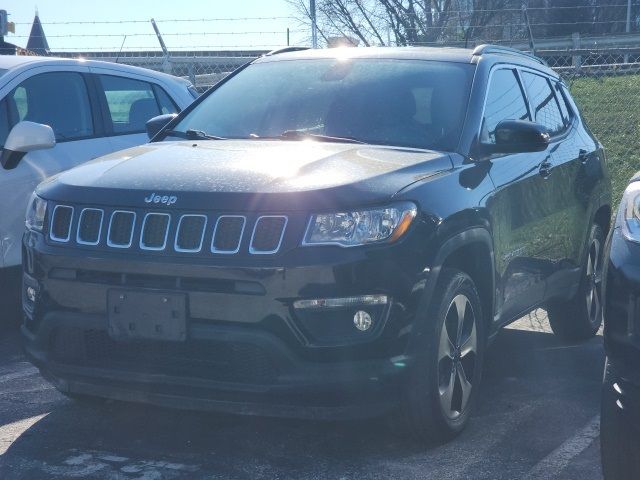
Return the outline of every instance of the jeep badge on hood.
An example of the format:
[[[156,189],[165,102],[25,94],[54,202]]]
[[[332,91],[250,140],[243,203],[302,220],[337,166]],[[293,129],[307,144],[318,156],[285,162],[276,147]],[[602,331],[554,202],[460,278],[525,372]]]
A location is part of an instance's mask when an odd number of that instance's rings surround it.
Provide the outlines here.
[[[165,204],[169,206],[177,202],[177,196],[173,195],[159,195],[152,193],[144,199],[145,203],[161,203]]]

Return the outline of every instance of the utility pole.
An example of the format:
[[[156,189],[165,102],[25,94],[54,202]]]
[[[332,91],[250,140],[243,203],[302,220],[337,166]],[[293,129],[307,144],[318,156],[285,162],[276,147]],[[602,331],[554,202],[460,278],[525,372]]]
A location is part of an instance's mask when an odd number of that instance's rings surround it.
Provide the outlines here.
[[[317,48],[317,29],[316,8],[316,4],[315,0],[310,0],[310,6],[309,6],[312,28],[312,46],[314,49]]]
[[[631,15],[631,0],[627,0],[627,4],[626,21],[626,30],[625,28],[626,33],[630,33]]]
[[[163,70],[167,73],[172,73],[172,67],[168,50],[164,42],[161,34],[153,17],[150,21],[155,32],[160,45],[164,55]]]

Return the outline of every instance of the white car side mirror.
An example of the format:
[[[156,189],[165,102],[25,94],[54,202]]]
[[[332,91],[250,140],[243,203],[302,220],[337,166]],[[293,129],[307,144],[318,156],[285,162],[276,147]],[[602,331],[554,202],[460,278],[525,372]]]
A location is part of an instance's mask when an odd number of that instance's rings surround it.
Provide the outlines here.
[[[3,168],[8,170],[15,168],[26,153],[37,150],[52,148],[56,144],[54,132],[50,126],[42,124],[27,121],[23,121],[16,124],[11,130],[6,140],[0,159]]]

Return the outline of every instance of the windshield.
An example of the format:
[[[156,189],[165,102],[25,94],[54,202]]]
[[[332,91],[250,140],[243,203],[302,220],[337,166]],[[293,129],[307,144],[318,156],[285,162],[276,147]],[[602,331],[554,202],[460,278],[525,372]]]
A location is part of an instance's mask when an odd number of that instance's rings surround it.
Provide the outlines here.
[[[457,144],[466,109],[474,67],[467,64],[415,60],[351,59],[314,59],[258,63],[250,66],[215,90],[172,129],[177,132],[197,131],[207,135],[225,138],[295,138],[287,133],[295,132],[356,140],[364,143],[445,150],[453,150]]]

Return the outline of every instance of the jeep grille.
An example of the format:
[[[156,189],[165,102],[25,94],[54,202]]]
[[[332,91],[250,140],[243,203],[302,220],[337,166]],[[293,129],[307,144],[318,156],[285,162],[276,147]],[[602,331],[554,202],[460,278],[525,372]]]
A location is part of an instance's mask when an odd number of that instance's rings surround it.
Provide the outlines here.
[[[280,215],[267,215],[255,217],[249,217],[242,215],[225,215],[213,216],[191,213],[174,213],[93,208],[77,209],[79,213],[75,213],[74,207],[66,205],[58,205],[53,209],[49,229],[49,238],[55,243],[74,243],[84,246],[105,246],[111,248],[151,251],[172,251],[180,253],[197,253],[207,249],[213,254],[220,255],[238,254],[243,250],[253,255],[264,254],[275,254],[280,250],[285,234],[288,217]]]

